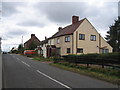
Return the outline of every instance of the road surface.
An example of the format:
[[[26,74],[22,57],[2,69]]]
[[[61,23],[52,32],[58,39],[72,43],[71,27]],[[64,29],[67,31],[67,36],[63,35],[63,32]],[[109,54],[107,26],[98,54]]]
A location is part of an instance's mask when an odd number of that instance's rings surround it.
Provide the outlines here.
[[[19,55],[13,54],[4,54],[3,57],[3,88],[66,88],[70,89],[75,88],[117,88],[117,85],[114,85],[110,83],[99,80],[94,79],[83,75],[78,74],[68,71],[64,70],[51,66],[46,63],[38,61],[35,61],[27,57]]]

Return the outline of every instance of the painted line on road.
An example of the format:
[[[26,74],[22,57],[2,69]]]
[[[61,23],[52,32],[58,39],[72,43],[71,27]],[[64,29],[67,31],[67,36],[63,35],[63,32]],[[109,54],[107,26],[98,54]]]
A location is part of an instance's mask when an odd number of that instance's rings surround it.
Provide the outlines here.
[[[21,59],[17,58],[15,59],[19,60]]]
[[[53,78],[45,74],[38,70],[36,70],[37,72],[50,79],[54,81],[55,82],[56,82],[61,85],[71,90],[72,90],[72,88],[64,84],[57,80],[56,80]]]
[[[21,60],[22,63],[29,67],[30,67],[30,65],[22,61]]]

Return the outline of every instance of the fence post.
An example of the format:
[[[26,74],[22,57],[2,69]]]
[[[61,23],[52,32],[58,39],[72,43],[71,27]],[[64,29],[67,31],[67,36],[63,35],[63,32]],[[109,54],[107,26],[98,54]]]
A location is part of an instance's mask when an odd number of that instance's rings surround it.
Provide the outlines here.
[[[104,68],[104,60],[102,58],[102,68]]]

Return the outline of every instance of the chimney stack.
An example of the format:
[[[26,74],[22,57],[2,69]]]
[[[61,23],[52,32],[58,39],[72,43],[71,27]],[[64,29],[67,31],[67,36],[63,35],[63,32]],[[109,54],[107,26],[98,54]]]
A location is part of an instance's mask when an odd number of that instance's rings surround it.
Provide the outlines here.
[[[62,27],[60,27],[59,26],[58,31],[62,30]]]
[[[78,22],[79,20],[79,16],[72,16],[72,24],[74,24]]]
[[[35,34],[31,34],[31,38],[36,36],[35,35]]]
[[[47,39],[46,35],[45,37],[45,41]]]

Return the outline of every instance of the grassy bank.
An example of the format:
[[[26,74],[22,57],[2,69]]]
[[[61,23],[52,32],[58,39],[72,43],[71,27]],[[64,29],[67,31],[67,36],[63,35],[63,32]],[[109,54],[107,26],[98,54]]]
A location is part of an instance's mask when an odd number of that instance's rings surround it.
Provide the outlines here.
[[[70,71],[80,74],[92,77],[92,78],[96,78],[97,79],[102,80],[115,84],[120,84],[120,71],[113,69],[109,68],[105,68],[97,67],[98,66],[94,67],[91,67],[87,68],[86,66],[80,65],[76,65],[71,63],[65,62],[60,62],[58,63],[50,63],[50,65],[55,67]],[[35,60],[45,62],[54,62],[53,58],[48,58],[36,57],[32,57],[34,61]]]
[[[38,57],[33,57],[33,61],[34,60],[45,62],[49,62],[49,61],[53,62],[53,59],[52,58],[48,58]]]
[[[96,68],[98,67],[95,68],[91,67],[87,68],[86,66],[77,66],[74,64],[70,64],[66,62],[67,63],[51,63],[50,65],[63,69],[77,73],[88,76],[98,79],[113,83],[114,84],[120,84],[120,71],[106,68],[98,68],[100,67]]]

